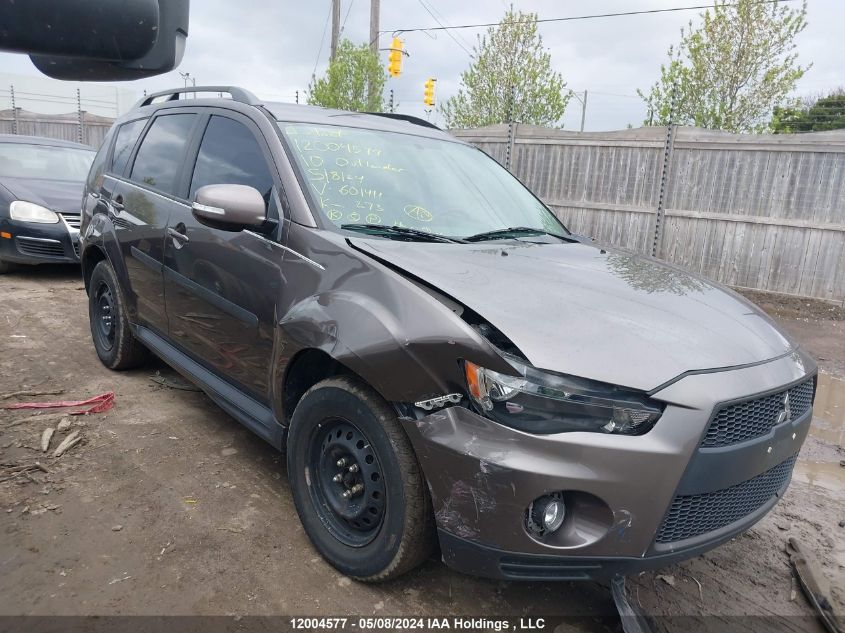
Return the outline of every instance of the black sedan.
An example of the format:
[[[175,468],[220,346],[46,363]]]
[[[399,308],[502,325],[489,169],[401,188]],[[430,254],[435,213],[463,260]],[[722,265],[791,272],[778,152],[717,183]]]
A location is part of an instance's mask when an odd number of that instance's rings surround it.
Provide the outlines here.
[[[89,146],[66,141],[21,135],[0,135],[0,273],[8,272],[17,264],[60,263],[78,263],[80,212],[83,186],[95,154]]]

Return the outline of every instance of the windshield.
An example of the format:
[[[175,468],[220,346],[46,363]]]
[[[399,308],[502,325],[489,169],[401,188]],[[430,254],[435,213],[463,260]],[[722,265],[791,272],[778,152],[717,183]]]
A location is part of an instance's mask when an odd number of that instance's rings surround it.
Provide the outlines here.
[[[290,144],[298,167],[322,216],[336,226],[363,224],[405,227],[452,237],[465,237],[512,227],[532,228],[559,235],[568,235],[566,229],[519,181],[497,163],[475,148],[458,143],[398,133],[326,125],[282,124],[283,132]]]
[[[81,182],[85,180],[95,154],[93,150],[18,143],[0,143],[0,177],[44,179],[53,180]]]

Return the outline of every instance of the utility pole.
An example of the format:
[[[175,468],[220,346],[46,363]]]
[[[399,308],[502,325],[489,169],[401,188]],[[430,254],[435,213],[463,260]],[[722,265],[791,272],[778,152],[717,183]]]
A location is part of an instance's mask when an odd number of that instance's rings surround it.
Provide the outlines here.
[[[584,131],[586,114],[587,102],[588,93],[586,89],[584,91],[582,105],[581,121],[580,126],[580,131],[582,132]]]
[[[340,0],[332,0],[332,26],[331,37],[330,60],[334,61],[338,45],[340,25]]]
[[[378,55],[378,42],[380,15],[380,0],[371,0],[370,13],[370,47],[374,54]]]

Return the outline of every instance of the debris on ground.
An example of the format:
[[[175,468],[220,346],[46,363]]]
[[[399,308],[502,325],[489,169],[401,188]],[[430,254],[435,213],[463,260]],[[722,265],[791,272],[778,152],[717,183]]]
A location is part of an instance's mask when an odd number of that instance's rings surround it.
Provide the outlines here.
[[[652,629],[642,612],[631,603],[627,596],[625,577],[620,575],[616,575],[611,582],[611,594],[619,615],[624,633],[650,633]]]
[[[47,427],[43,432],[41,438],[41,451],[46,453],[49,448],[51,439],[55,431],[52,427]]]
[[[668,585],[674,587],[675,585],[675,580],[674,576],[670,575],[663,575],[661,574],[656,576],[657,579],[661,580],[667,584]]]
[[[24,477],[34,482],[38,481],[31,478],[28,473],[36,471],[40,471],[46,473],[50,472],[47,468],[36,461],[36,462],[20,464],[16,463],[0,463],[0,482],[7,481],[20,477]]]
[[[180,376],[170,377],[162,375],[160,371],[157,371],[155,375],[150,376],[150,380],[155,383],[171,389],[196,392],[200,392],[200,389]]]
[[[64,389],[55,389],[53,390],[45,390],[39,391],[27,390],[23,390],[0,394],[0,400],[6,400],[13,397],[28,396],[57,395],[64,393]]]
[[[114,404],[115,396],[114,392],[107,392],[85,400],[48,402],[28,403],[19,403],[10,405],[6,405],[2,408],[11,410],[22,409],[37,409],[60,408],[94,405],[87,409],[78,411],[70,412],[69,415],[86,415],[94,413],[100,413],[108,411]]]
[[[55,450],[53,454],[54,459],[60,457],[71,448],[83,440],[79,431],[74,431],[73,433],[69,434]]]
[[[70,427],[72,423],[70,417],[63,417],[59,422],[56,429],[58,432],[62,432],[66,431]]]
[[[821,566],[812,553],[802,546],[796,538],[790,536],[787,550],[802,588],[810,603],[817,613],[825,627],[831,633],[845,633],[845,622],[835,613],[831,598],[831,587],[828,580],[821,571]]]
[[[111,527],[111,530],[117,532],[117,531],[121,531],[123,528],[123,526],[119,524],[118,524]]]

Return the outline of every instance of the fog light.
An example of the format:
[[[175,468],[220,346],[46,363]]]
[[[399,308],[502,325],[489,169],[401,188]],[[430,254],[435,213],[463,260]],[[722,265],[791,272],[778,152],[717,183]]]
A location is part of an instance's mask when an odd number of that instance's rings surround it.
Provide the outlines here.
[[[535,500],[528,508],[527,524],[529,529],[536,534],[543,535],[554,532],[560,528],[565,518],[566,512],[565,504],[560,493],[555,493],[551,495],[546,495]]]

